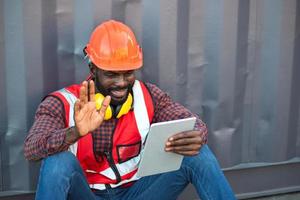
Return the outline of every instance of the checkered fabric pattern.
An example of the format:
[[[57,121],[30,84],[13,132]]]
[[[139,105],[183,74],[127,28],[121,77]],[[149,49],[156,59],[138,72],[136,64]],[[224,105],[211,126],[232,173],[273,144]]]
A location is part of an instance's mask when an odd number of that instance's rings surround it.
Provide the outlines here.
[[[27,159],[34,160],[38,160],[58,152],[67,150],[70,145],[64,142],[66,135],[69,128],[65,128],[64,119],[64,112],[63,105],[60,100],[52,96],[48,96],[39,106],[36,112],[34,124],[33,124],[25,141],[24,153]],[[197,119],[194,130],[201,130],[203,143],[207,143],[207,129],[204,123],[198,117],[180,104],[173,101],[168,94],[164,92],[154,85],[149,83],[145,83],[152,97],[154,105],[154,117],[152,123],[180,119],[193,116],[197,117]],[[94,150],[97,160],[101,159],[103,152],[109,149],[111,144],[111,137],[117,122],[116,118],[103,122],[99,128],[92,132],[94,146]]]

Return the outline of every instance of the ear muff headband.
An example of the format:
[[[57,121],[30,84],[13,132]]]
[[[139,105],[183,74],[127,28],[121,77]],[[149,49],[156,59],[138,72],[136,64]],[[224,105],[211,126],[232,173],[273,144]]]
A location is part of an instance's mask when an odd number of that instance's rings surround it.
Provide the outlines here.
[[[127,114],[130,110],[132,106],[133,100],[133,98],[131,94],[129,93],[127,98],[125,102],[120,107],[115,110],[114,117],[119,118],[123,115]],[[98,110],[101,108],[102,104],[103,101],[105,97],[100,93],[98,93],[96,94],[95,95],[96,109]],[[112,118],[113,116],[113,110],[111,106],[109,105],[106,111],[105,115],[104,120],[108,120]]]

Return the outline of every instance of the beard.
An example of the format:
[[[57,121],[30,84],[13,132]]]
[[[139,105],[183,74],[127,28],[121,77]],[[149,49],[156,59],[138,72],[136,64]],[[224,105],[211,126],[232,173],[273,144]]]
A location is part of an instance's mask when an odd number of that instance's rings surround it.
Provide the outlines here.
[[[127,99],[129,93],[133,94],[132,93],[132,90],[133,84],[130,84],[126,87],[114,87],[104,88],[102,84],[96,79],[95,80],[95,84],[96,88],[98,91],[99,92],[105,96],[109,95],[110,97],[111,95],[111,100],[110,105],[115,106],[122,105]],[[125,96],[121,98],[115,98],[112,93],[112,91],[125,90],[126,88],[127,92]]]

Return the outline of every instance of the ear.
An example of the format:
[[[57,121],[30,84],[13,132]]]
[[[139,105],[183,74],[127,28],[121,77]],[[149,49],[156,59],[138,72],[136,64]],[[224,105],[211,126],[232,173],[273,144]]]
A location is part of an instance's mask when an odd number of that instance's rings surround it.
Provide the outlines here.
[[[91,62],[88,64],[91,74],[94,76],[96,75],[96,68]]]

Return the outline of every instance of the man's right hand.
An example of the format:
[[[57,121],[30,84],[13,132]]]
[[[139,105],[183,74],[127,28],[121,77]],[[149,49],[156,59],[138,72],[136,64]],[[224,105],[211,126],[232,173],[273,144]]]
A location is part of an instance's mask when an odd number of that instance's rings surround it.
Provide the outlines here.
[[[96,109],[95,96],[95,86],[94,81],[90,80],[89,83],[86,81],[83,82],[81,87],[80,90],[80,94],[79,98],[75,103],[74,113],[75,127],[77,130],[80,136],[83,136],[94,130],[99,127],[102,123],[104,119],[105,113],[106,110],[109,105],[111,98],[110,96],[106,96],[104,100],[100,109],[98,110]],[[88,88],[88,83],[89,85],[89,91]]]

